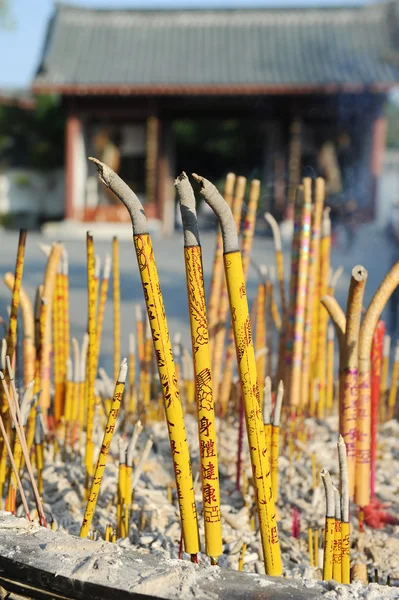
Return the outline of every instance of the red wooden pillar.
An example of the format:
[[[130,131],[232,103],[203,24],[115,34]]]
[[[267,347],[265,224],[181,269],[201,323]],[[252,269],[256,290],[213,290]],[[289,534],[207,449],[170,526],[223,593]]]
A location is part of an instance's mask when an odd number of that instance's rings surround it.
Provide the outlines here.
[[[379,116],[375,121],[373,126],[372,139],[371,164],[371,201],[370,205],[371,213],[371,217],[375,219],[376,211],[377,193],[379,177],[382,173],[386,141],[386,130],[387,124],[385,116]]]
[[[66,134],[65,138],[66,142],[65,158],[66,162],[65,185],[65,219],[72,219],[74,215],[74,197],[75,171],[76,158],[75,154],[76,150],[76,141],[81,129],[81,123],[76,114],[70,113],[67,118],[66,125]]]

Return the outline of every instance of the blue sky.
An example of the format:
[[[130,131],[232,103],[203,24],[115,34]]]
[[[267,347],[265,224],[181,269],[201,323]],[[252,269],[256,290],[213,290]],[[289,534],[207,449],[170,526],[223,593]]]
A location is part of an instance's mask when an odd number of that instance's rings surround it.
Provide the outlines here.
[[[29,85],[39,60],[47,23],[53,11],[54,4],[53,0],[9,0],[11,15],[14,22],[10,29],[0,29],[0,55],[2,59],[0,63],[0,88],[21,88]],[[131,8],[195,8],[199,6],[203,8],[210,7],[227,8],[246,7],[291,6],[338,5],[347,4],[349,0],[281,0],[218,0],[201,0],[193,3],[188,0],[146,0],[138,1],[126,0],[121,2],[113,0],[86,0],[84,1],[70,1],[69,4],[97,7],[116,8],[122,7]],[[350,0],[349,4],[363,4],[362,0]]]

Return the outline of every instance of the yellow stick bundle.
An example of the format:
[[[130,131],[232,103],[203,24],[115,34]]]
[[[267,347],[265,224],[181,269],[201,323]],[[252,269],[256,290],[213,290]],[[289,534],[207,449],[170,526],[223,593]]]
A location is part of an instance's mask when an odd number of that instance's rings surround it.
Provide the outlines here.
[[[341,552],[342,556],[341,565],[341,578],[343,584],[350,584],[350,533],[349,510],[349,489],[348,472],[347,449],[343,438],[340,434],[337,446],[338,450],[340,477],[341,524]]]
[[[95,159],[91,159],[97,166],[101,181],[114,192],[119,199],[124,203],[129,212],[132,222],[134,242],[147,309],[148,317],[151,326],[154,349],[157,359],[158,372],[160,379],[173,461],[182,526],[184,543],[186,552],[192,555],[197,554],[200,548],[197,515],[189,452],[183,417],[183,413],[178,390],[170,339],[161,290],[151,240],[143,207],[137,197],[123,181],[107,166]]]

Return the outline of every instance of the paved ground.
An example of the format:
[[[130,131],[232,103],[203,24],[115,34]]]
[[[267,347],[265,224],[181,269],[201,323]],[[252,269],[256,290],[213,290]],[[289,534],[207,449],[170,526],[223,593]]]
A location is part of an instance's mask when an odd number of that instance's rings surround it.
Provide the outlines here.
[[[356,241],[350,253],[343,248],[345,239],[341,234],[341,247],[334,248],[332,254],[332,263],[334,267],[342,264],[345,270],[337,288],[337,297],[345,310],[346,296],[352,267],[357,264],[362,264],[369,270],[369,278],[366,290],[365,305],[369,301],[382,279],[390,268],[392,249],[386,235],[372,224],[363,226],[359,229]],[[154,250],[160,276],[161,284],[171,335],[178,331],[182,333],[184,342],[189,344],[189,329],[185,283],[182,234],[176,234],[173,238],[154,239]],[[134,303],[143,303],[142,293],[134,250],[131,242],[123,241],[120,245],[122,313],[122,351],[126,354],[128,347],[128,333],[134,330]],[[67,241],[66,245],[70,260],[71,310],[72,334],[80,339],[85,331],[87,317],[86,298],[86,269],[85,244],[81,241]],[[40,241],[47,242],[38,233],[28,232],[26,256],[23,284],[33,300],[36,286],[41,283],[45,265],[45,256],[37,246]],[[18,234],[13,232],[0,232],[0,275],[14,268]],[[257,263],[274,264],[274,259],[272,239],[263,232],[257,235],[254,242],[253,257]],[[109,369],[112,353],[112,312],[110,302],[106,311],[102,355],[102,363]],[[204,270],[208,289],[214,249],[215,233],[207,231],[201,235],[204,259]],[[4,284],[0,282],[0,315],[6,317],[6,308],[10,299],[10,293]],[[109,242],[103,241],[95,242],[96,251],[102,259],[111,249],[112,226],[110,225]],[[257,283],[255,270],[250,269],[248,291],[250,301],[253,298]],[[288,253],[286,253],[286,273],[289,274]],[[290,246],[286,244],[288,252]]]

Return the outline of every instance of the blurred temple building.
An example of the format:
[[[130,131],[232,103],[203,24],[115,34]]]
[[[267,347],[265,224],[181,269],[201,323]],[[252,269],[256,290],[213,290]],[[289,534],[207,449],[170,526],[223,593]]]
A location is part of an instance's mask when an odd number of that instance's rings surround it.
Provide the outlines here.
[[[87,157],[93,155],[111,165],[142,199],[148,217],[158,220],[167,233],[174,228],[175,210],[174,178],[180,170],[195,171],[215,180],[222,180],[228,170],[262,179],[265,205],[283,216],[292,201],[293,190],[301,175],[325,176],[330,204],[354,202],[367,219],[375,217],[377,194],[383,160],[386,128],[383,109],[388,91],[399,82],[399,3],[391,2],[356,7],[289,9],[195,10],[94,10],[59,4],[49,24],[42,57],[33,84],[33,93],[58,93],[67,112],[65,217],[80,221],[126,221],[128,212],[101,185]]]

